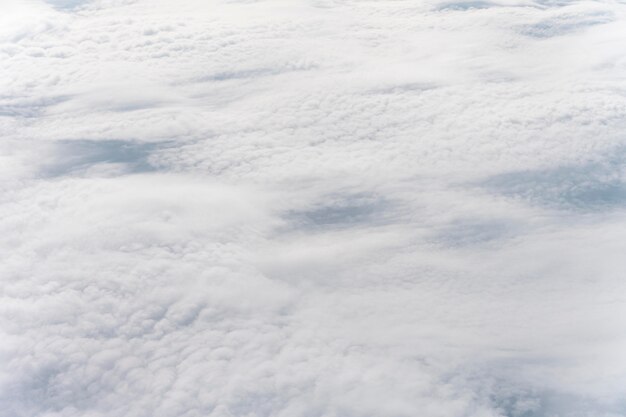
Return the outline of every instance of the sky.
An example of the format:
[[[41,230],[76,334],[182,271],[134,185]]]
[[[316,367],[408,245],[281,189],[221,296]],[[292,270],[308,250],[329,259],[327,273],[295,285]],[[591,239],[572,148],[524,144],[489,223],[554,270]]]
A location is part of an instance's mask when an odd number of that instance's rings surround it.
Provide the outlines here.
[[[614,0],[1,0],[0,17],[0,417],[626,417],[626,47],[626,2]]]

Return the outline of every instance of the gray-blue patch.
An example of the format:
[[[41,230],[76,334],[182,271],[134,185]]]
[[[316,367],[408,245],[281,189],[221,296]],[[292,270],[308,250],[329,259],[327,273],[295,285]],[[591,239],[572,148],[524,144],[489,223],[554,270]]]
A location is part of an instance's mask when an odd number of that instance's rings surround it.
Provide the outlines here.
[[[482,219],[462,219],[451,223],[439,229],[436,233],[433,239],[435,243],[446,247],[455,248],[459,248],[484,244],[512,236],[515,232],[516,224],[502,220]]]
[[[44,97],[33,100],[29,99],[14,99],[7,96],[8,100],[3,102],[1,97],[0,100],[0,117],[27,118],[32,118],[41,116],[43,112],[46,108],[64,102],[70,98],[67,96],[56,96],[54,97]]]
[[[143,143],[121,140],[64,140],[56,143],[57,149],[56,156],[52,162],[43,168],[42,175],[46,177],[57,177],[82,171],[97,164],[110,163],[123,164],[128,172],[148,172],[156,169],[149,161],[149,157],[156,149],[165,145],[164,143]]]
[[[527,36],[538,38],[548,38],[570,34],[583,29],[593,26],[609,23],[614,20],[613,15],[608,13],[594,13],[587,16],[568,17],[551,19],[521,27],[520,32]]]
[[[494,3],[489,2],[485,1],[461,1],[459,2],[453,2],[445,3],[436,8],[436,10],[441,11],[466,11],[476,9],[486,9],[494,6]]]
[[[234,80],[243,80],[268,77],[284,74],[310,70],[312,67],[296,67],[296,68],[280,67],[272,68],[264,67],[254,68],[229,71],[223,71],[198,77],[193,80],[195,82],[216,82]]]
[[[291,224],[295,224],[299,227],[307,228],[324,227],[349,227],[364,223],[371,224],[380,223],[384,221],[385,213],[389,205],[388,203],[381,199],[367,194],[346,194],[330,196],[327,201],[306,209],[289,212],[287,216]]]
[[[46,3],[50,4],[53,7],[59,10],[69,11],[77,8],[92,1],[90,0],[46,0]]]
[[[533,393],[524,392],[494,395],[492,399],[494,405],[505,417],[585,417],[601,415],[622,415],[624,408],[623,404],[600,403],[589,398],[565,393],[560,393],[552,391],[546,391]]]
[[[620,149],[612,155],[598,162],[592,162],[584,164],[563,166],[551,169],[512,172],[495,176],[484,182],[482,186],[490,190],[509,197],[524,199],[532,203],[561,209],[589,211],[626,208],[626,184],[623,177],[623,172],[626,167],[626,153],[624,149]]]

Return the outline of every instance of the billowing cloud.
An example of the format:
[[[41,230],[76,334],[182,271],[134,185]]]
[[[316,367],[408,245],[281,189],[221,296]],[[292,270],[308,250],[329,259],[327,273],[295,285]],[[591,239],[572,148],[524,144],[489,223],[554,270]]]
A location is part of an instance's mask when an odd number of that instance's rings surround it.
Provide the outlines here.
[[[626,8],[614,1],[400,1],[302,0],[293,1],[115,0],[9,0],[0,5],[0,248],[0,416],[31,417],[388,416],[479,417],[625,416],[626,365],[624,251],[626,239],[625,126]]]

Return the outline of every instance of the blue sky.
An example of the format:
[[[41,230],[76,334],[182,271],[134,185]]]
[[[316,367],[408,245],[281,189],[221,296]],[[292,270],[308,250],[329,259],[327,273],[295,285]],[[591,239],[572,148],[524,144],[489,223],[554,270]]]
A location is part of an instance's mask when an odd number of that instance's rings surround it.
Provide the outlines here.
[[[494,2],[302,0],[283,1],[119,0],[68,1],[10,0],[0,4],[0,276],[0,416],[31,417],[383,417],[626,417],[625,293],[626,191],[624,159],[626,107],[626,7],[619,2],[502,0]]]

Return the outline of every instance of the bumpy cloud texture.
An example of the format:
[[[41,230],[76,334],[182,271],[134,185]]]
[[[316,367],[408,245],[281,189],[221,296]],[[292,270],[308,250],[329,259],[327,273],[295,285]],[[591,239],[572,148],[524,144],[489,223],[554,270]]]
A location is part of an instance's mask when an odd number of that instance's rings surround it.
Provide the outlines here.
[[[269,0],[265,1],[149,0],[5,0],[0,7],[0,216],[0,417],[220,417],[224,416],[331,417],[483,417],[626,416],[626,280],[626,136],[626,6],[616,1]]]

